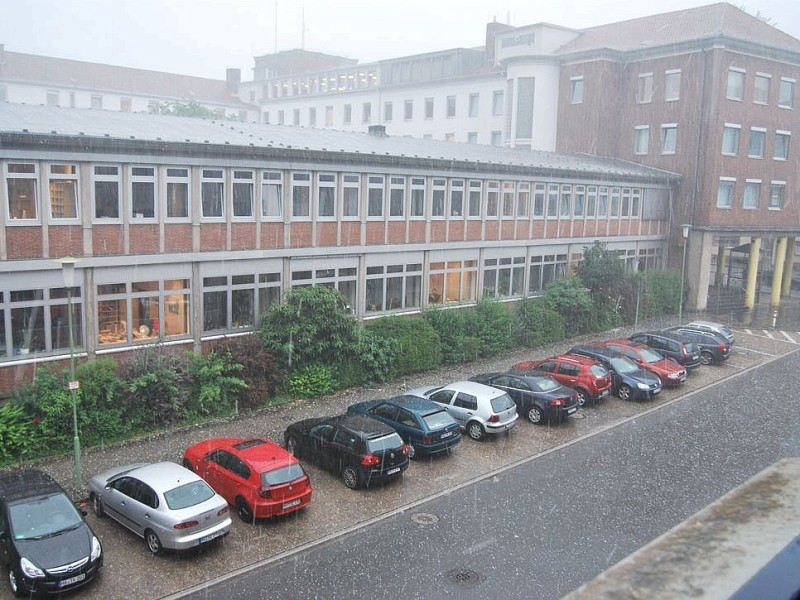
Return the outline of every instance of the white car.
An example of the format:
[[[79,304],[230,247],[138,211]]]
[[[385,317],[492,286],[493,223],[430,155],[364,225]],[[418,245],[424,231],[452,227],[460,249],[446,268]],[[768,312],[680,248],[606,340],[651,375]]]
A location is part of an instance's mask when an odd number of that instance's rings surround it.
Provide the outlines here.
[[[518,417],[516,405],[507,392],[472,381],[459,381],[443,386],[432,386],[417,388],[405,393],[428,399],[444,407],[448,412],[466,431],[467,435],[474,440],[483,440],[486,434],[495,434],[510,431],[517,423]]]
[[[153,464],[133,464],[108,470],[91,478],[89,485],[92,508],[98,517],[109,516],[144,539],[150,551],[155,555],[161,554],[164,549],[185,550],[210,542],[228,534],[232,525],[227,501],[219,495],[198,475],[176,463],[161,462]]]

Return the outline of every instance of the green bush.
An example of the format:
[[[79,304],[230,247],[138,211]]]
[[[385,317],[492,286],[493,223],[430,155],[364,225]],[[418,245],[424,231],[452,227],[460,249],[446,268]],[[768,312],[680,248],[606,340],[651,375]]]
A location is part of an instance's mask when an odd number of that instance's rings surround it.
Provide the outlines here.
[[[24,405],[18,402],[9,401],[0,407],[0,464],[5,465],[11,464],[25,458],[36,445],[35,432],[36,427],[33,415],[28,411]]]
[[[468,318],[468,323],[471,327],[473,336],[479,340],[479,356],[495,356],[508,349],[514,342],[514,334],[516,327],[515,318],[504,303],[484,295],[478,302],[474,310],[472,318]],[[465,358],[469,357],[465,349]]]
[[[229,352],[217,353],[212,351],[205,355],[190,352],[187,371],[190,390],[184,406],[183,418],[191,419],[201,416],[215,416],[238,413],[239,399],[242,393],[248,387],[239,374],[244,369],[242,365],[234,361]]]
[[[370,321],[366,326],[368,331],[383,338],[393,340],[395,354],[390,375],[393,378],[437,368],[442,364],[442,349],[439,337],[433,327],[427,320],[420,317],[389,316]]]
[[[517,340],[520,345],[533,348],[542,346],[563,340],[566,336],[564,319],[559,313],[551,309],[547,301],[542,297],[522,299],[517,306]]]
[[[304,398],[311,398],[323,395],[332,392],[336,387],[335,381],[331,367],[324,365],[308,365],[297,371],[292,373],[289,377],[287,383],[287,388],[289,392],[293,397]]]
[[[81,364],[76,371],[76,377],[80,384],[79,393],[79,419],[82,441],[87,447],[112,441],[128,433],[130,429],[130,423],[124,412],[120,395],[123,391],[124,383],[117,374],[117,364],[112,358],[103,358]]]
[[[645,272],[647,318],[657,317],[670,314],[674,314],[678,312],[680,301],[681,273],[676,270],[664,270],[662,271],[651,271]]]
[[[241,402],[243,406],[251,408],[257,407],[270,398],[274,397],[285,375],[284,371],[278,367],[276,353],[267,349],[258,335],[245,335],[227,339],[218,344],[217,349],[221,354],[229,353],[233,361],[243,366],[239,374],[247,385],[246,389],[241,390]]]
[[[547,286],[544,296],[551,309],[559,313],[563,318],[565,325],[565,335],[569,337],[588,332],[590,328],[590,318],[593,308],[592,299],[587,288],[585,288],[581,280],[577,277],[567,277],[555,281]]]
[[[161,345],[145,346],[131,353],[121,365],[121,375],[126,383],[122,392],[124,410],[131,422],[131,430],[153,430],[180,421],[184,415],[184,407],[189,391],[186,381],[187,358],[184,354],[172,351]]]
[[[433,307],[425,310],[422,314],[423,318],[432,326],[439,338],[441,347],[442,364],[455,364],[472,360],[465,345],[465,339],[468,334],[468,327],[466,311],[457,309],[445,309],[438,307]]]
[[[396,344],[394,340],[385,338],[365,328],[360,328],[356,350],[357,360],[360,369],[360,384],[386,381],[390,379],[396,355]]]

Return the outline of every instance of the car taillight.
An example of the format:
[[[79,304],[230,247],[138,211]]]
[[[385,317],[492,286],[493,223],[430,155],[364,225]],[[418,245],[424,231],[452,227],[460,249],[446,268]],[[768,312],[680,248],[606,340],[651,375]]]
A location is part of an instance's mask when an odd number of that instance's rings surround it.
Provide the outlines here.
[[[228,506],[225,506],[218,511],[217,516],[221,516],[226,514],[230,511],[229,510]]]
[[[495,423],[499,422],[500,420],[500,418],[498,414],[493,414],[488,418],[488,422]]]
[[[402,452],[404,455],[408,455],[409,451],[409,447],[408,444],[404,444],[402,448]]]
[[[260,497],[265,498],[270,498],[271,496],[271,492],[270,488],[265,488],[261,487],[263,488],[259,488],[258,492]]]
[[[684,356],[688,356],[688,351],[685,345],[680,349],[682,349],[682,353]]]
[[[362,466],[375,466],[380,464],[380,458],[374,455],[365,455],[361,462]]]
[[[422,441],[424,443],[431,443],[433,440],[434,439],[430,436],[423,436]]]
[[[177,530],[181,530],[190,528],[194,527],[198,525],[198,521],[196,520],[191,520],[193,521],[182,522],[184,523],[179,523],[174,525],[173,528]]]
[[[728,350],[728,346],[725,344],[721,343],[718,345],[718,349],[722,352],[726,352]]]
[[[567,405],[566,404],[566,399],[562,398],[557,399],[551,400],[550,405],[555,407],[559,407]]]

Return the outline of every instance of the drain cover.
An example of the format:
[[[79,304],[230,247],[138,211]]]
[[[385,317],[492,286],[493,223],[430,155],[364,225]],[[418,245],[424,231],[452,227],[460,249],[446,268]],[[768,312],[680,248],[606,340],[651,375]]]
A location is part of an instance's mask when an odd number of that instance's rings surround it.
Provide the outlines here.
[[[483,580],[482,576],[474,570],[461,568],[459,569],[453,569],[445,574],[446,578],[453,583],[462,588],[472,588],[478,586]]]
[[[423,525],[431,525],[436,523],[439,521],[439,517],[433,514],[427,513],[417,513],[410,516],[411,520],[418,524]]]

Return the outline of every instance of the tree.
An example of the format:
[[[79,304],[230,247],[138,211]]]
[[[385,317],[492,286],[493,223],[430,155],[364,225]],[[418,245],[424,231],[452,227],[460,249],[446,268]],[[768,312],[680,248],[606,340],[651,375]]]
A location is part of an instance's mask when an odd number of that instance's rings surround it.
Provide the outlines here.
[[[608,297],[617,297],[623,288],[625,277],[625,269],[624,264],[613,251],[609,251],[600,241],[595,241],[591,247],[584,247],[583,258],[578,266],[577,275],[585,287],[589,289],[592,296],[596,297],[600,295]]]
[[[202,118],[217,119],[238,120],[238,117],[230,117],[226,115],[224,109],[211,109],[204,106],[194,100],[187,103],[179,102],[167,102],[155,103],[149,107],[150,114],[157,114],[174,116],[197,117]]]
[[[550,308],[560,314],[564,320],[566,336],[570,336],[587,332],[593,305],[592,298],[580,279],[576,277],[566,277],[558,280],[550,284],[545,291],[545,297]]]

